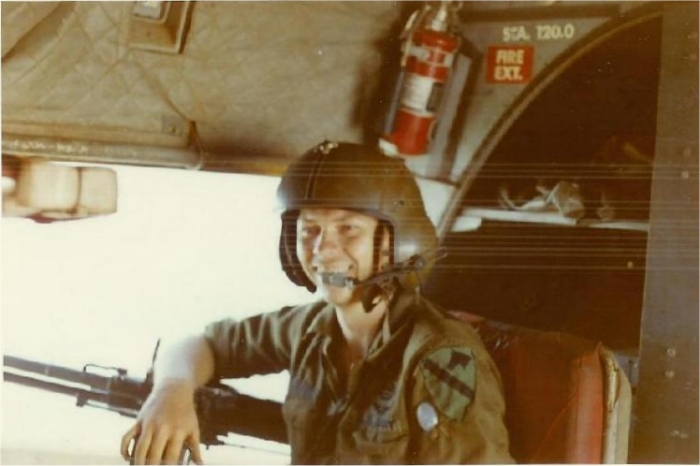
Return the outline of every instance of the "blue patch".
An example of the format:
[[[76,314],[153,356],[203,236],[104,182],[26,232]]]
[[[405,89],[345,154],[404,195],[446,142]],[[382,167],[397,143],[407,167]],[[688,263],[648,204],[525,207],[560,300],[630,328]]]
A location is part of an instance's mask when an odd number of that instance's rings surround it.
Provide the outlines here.
[[[396,409],[395,409],[399,396],[398,384],[394,380],[386,389],[382,390],[369,407],[365,413],[363,419],[363,425],[374,428],[386,429],[392,426],[392,422]]]
[[[299,377],[295,377],[291,380],[288,392],[290,397],[298,398],[304,400],[308,402],[315,402],[319,396],[320,390],[319,390]]]

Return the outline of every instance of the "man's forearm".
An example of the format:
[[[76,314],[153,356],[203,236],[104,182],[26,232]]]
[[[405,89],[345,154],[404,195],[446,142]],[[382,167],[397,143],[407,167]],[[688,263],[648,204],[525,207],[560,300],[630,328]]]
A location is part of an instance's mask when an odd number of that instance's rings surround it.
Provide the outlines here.
[[[214,374],[214,356],[210,347],[202,335],[187,337],[169,344],[156,360],[154,374],[154,388],[173,383],[181,383],[190,385],[193,390],[207,383]]]

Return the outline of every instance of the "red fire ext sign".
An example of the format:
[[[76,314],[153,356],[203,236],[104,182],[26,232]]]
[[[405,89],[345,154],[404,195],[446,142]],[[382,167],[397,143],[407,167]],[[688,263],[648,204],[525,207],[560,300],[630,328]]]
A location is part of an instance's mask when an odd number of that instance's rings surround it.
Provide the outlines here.
[[[529,82],[532,76],[534,49],[532,46],[492,46],[488,48],[487,59],[487,83],[521,84]]]

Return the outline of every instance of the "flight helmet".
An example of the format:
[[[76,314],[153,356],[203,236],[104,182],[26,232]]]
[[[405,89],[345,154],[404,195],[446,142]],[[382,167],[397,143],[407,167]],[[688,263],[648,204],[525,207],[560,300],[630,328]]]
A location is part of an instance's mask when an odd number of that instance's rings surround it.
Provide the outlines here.
[[[394,275],[403,289],[416,289],[425,277],[436,254],[438,240],[435,229],[426,213],[419,188],[413,176],[401,159],[385,156],[378,148],[352,143],[325,141],[311,149],[290,164],[283,176],[277,191],[277,200],[282,219],[282,226],[279,245],[280,258],[283,269],[292,282],[313,292],[317,289],[304,272],[296,254],[296,220],[301,208],[333,208],[350,210],[373,216],[389,225],[392,233],[392,246],[393,270],[400,272]]]

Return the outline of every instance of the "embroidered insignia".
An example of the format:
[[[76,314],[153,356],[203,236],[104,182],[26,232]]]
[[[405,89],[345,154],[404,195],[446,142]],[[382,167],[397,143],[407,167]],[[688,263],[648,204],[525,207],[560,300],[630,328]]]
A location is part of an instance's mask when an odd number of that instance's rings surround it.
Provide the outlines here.
[[[375,428],[387,428],[391,426],[393,412],[398,400],[399,392],[397,388],[397,382],[394,381],[381,391],[378,396],[368,408],[364,415],[363,424]]]
[[[436,350],[423,359],[421,368],[426,387],[431,396],[436,407],[447,416],[452,419],[458,421],[462,420],[467,409],[474,397],[476,378],[476,371],[472,351],[464,347],[447,347]]]

